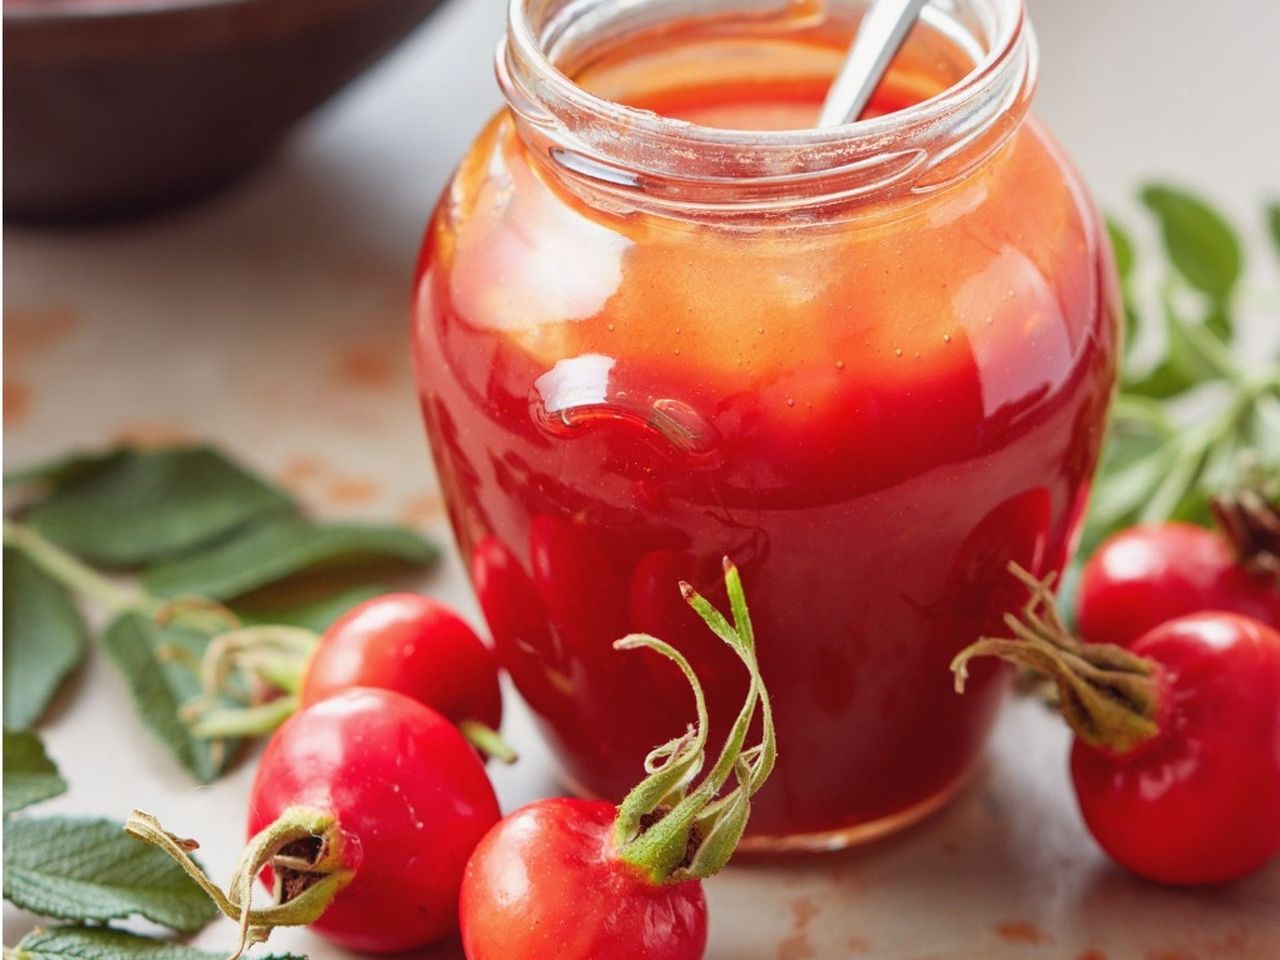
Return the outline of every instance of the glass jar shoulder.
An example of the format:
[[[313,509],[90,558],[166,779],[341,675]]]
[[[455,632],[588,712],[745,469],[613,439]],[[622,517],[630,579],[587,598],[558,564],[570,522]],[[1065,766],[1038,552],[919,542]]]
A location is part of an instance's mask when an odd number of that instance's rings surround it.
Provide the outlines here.
[[[484,131],[452,182],[433,225],[435,270],[445,276],[454,319],[474,331],[501,335],[547,368],[563,358],[593,353],[649,359],[723,375],[734,385],[801,372],[816,362],[854,377],[859,369],[910,378],[931,365],[978,364],[1000,395],[1009,396],[1065,378],[1085,341],[1107,333],[1114,301],[1101,231],[1086,195],[1060,151],[1038,123],[1031,121],[977,175],[929,195],[832,219],[746,228],[648,215],[607,213],[586,204],[529,159],[508,121],[500,116]]]

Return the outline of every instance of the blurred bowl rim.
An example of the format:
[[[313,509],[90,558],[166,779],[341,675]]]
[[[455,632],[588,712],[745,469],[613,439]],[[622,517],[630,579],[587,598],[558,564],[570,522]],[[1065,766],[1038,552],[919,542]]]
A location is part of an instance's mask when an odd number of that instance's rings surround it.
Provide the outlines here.
[[[180,13],[220,6],[247,6],[260,3],[268,3],[272,0],[36,0],[36,2],[3,3],[3,16],[5,20],[36,21],[55,21],[77,19],[111,20],[166,13]]]
[[[175,55],[245,43],[252,37],[285,36],[392,0],[55,0],[38,2],[3,5],[5,76],[12,70],[47,69],[51,66],[136,58],[151,59],[162,51]],[[418,0],[431,10],[443,0]]]
[[[169,15],[176,16],[205,14],[236,8],[246,9],[293,3],[297,0],[28,0],[24,2],[11,3],[3,2],[3,19],[6,24],[25,25],[49,24],[79,21],[112,22]],[[360,0],[309,0],[316,8],[353,7],[362,5]]]

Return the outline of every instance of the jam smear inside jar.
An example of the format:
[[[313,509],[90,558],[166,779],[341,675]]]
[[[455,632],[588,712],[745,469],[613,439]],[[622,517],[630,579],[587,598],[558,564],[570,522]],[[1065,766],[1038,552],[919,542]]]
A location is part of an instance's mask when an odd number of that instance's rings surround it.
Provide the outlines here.
[[[610,644],[628,632],[651,632],[685,651],[707,688],[715,731],[728,726],[743,696],[741,671],[680,598],[682,578],[718,602],[722,555],[741,566],[778,727],[779,766],[754,806],[747,844],[764,849],[840,847],[903,826],[942,804],[974,766],[1006,681],[999,668],[976,668],[967,697],[953,696],[948,661],[1022,599],[1005,567],[1014,560],[1038,575],[1061,569],[1073,550],[1116,376],[1116,289],[1096,211],[1058,147],[1028,111],[1036,53],[1020,0],[954,0],[916,26],[862,123],[820,132],[810,128],[863,7],[857,3],[515,1],[498,71],[510,106],[488,124],[458,168],[428,227],[416,288],[414,338],[421,402],[452,521],[502,661],[544,728],[574,789],[616,801],[637,780],[646,751],[683,730],[693,708],[682,676],[658,656],[615,654]]]

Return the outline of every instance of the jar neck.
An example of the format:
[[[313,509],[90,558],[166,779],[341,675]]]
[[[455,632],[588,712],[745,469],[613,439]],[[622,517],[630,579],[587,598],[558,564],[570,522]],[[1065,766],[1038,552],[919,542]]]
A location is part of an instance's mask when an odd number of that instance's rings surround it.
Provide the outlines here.
[[[507,35],[497,51],[497,74],[519,134],[533,154],[576,191],[628,207],[717,216],[758,215],[932,193],[968,176],[998,150],[1022,123],[1034,91],[1037,61],[1035,40],[1021,0],[934,0],[922,15],[926,23],[958,45],[975,64],[967,76],[930,99],[889,114],[833,128],[755,131],[714,128],[672,119],[595,96],[571,78],[603,49],[616,49],[630,39],[694,18],[741,17],[757,30],[793,31],[800,19],[811,26],[815,17],[847,22],[849,34],[870,0],[533,0],[510,0]]]

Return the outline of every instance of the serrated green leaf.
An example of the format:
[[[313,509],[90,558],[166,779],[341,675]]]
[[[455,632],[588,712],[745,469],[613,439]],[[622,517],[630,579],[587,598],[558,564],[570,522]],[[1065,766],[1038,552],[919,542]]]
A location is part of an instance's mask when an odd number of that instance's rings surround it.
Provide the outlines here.
[[[38,736],[30,731],[13,731],[5,729],[3,733],[3,811],[4,815],[62,794],[67,790],[67,785],[60,775],[56,766],[48,756]]]
[[[1141,200],[1156,216],[1160,224],[1164,244],[1170,260],[1178,271],[1194,287],[1219,302],[1229,298],[1241,274],[1242,256],[1239,242],[1233,230],[1224,217],[1202,200],[1182,190],[1168,185],[1152,184],[1142,189]]]
[[[433,544],[407,528],[342,524],[318,525],[296,518],[282,518],[269,520],[201,554],[152,567],[142,575],[146,590],[163,597],[194,594],[226,601],[303,573],[389,561],[425,566],[436,560],[439,551]]]
[[[258,518],[292,508],[293,502],[287,495],[207,447],[176,447],[159,449],[128,449],[104,466],[67,483],[29,511],[26,521],[49,539],[82,558],[106,567],[131,567],[177,556],[220,538]]]
[[[226,953],[211,953],[181,944],[142,936],[120,930],[98,927],[64,926],[35,930],[24,937],[13,951],[13,960],[224,960]]]
[[[4,727],[16,730],[28,728],[37,722],[64,679],[83,659],[86,646],[86,632],[82,618],[69,592],[45,573],[18,548],[5,547],[3,551],[3,653]]]
[[[17,819],[6,824],[3,839],[4,865],[4,897],[16,905],[37,914],[70,920],[100,922],[139,916],[176,931],[188,933],[202,929],[217,913],[216,907],[200,887],[162,850],[129,837],[118,822],[103,819],[53,817]]]
[[[392,588],[384,585],[372,584],[357,586],[304,603],[286,606],[236,608],[236,613],[246,625],[260,625],[264,624],[294,626],[322,633],[338,618],[357,605],[375,597],[392,592]]]
[[[179,708],[202,693],[196,667],[208,643],[207,637],[195,631],[174,625],[161,627],[143,612],[128,612],[116,618],[102,635],[102,646],[124,675],[129,685],[136,709],[143,722],[180,763],[202,783],[210,782],[219,776],[238,745],[236,741],[209,741],[194,737],[179,716]]]

